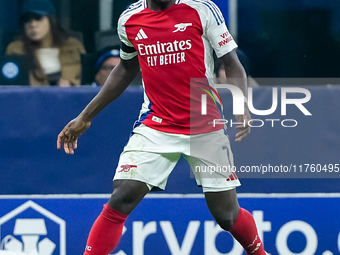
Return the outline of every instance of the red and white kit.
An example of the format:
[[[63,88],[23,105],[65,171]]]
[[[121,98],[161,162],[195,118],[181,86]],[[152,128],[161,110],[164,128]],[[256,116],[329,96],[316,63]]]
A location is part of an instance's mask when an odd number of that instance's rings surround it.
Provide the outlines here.
[[[139,119],[135,124],[133,133],[120,158],[114,179],[133,179],[147,183],[149,188],[156,187],[164,189],[169,175],[182,155],[188,161],[195,176],[197,184],[203,187],[204,191],[218,191],[231,189],[241,184],[231,171],[212,174],[200,170],[210,166],[233,166],[233,157],[228,137],[224,133],[221,126],[213,127],[211,123],[212,119],[221,119],[221,114],[213,99],[208,96],[207,105],[207,111],[210,115],[201,115],[201,94],[205,93],[200,88],[209,90],[207,78],[212,78],[214,65],[213,50],[215,50],[217,57],[221,57],[238,47],[229,33],[220,10],[213,2],[205,0],[181,0],[164,11],[153,11],[147,8],[145,0],[141,0],[128,8],[121,16],[118,23],[118,31],[122,43],[121,58],[125,60],[138,56],[144,83],[144,101]],[[204,82],[191,82],[191,78],[199,78]]]
[[[181,157],[188,161],[198,185],[202,187],[204,193],[220,192],[230,190],[240,185],[238,178],[230,169],[234,164],[228,137],[222,128],[207,124],[214,119],[221,119],[220,110],[211,97],[207,97],[207,115],[201,115],[201,96],[203,92],[210,94],[215,89],[209,87],[208,79],[213,78],[213,50],[219,58],[238,47],[228,31],[221,13],[215,4],[209,0],[178,0],[170,7],[161,11],[153,11],[147,8],[146,0],[141,0],[128,8],[121,16],[118,23],[118,32],[122,42],[121,59],[130,60],[138,55],[145,90],[142,110],[128,143],[121,154],[114,179],[136,180],[145,183],[149,189],[156,188],[165,189],[169,175]],[[92,228],[87,245],[86,255],[106,255],[117,245],[127,216],[106,206]],[[230,210],[223,212],[220,206],[212,211],[221,218],[224,226],[240,243],[248,254],[259,255],[265,254],[262,243],[258,235],[252,215],[247,211],[241,208],[232,226],[228,226]],[[122,197],[125,205],[134,203],[130,192],[124,191]],[[232,193],[224,194],[220,193],[215,199],[223,195],[222,204],[229,200]],[[214,207],[219,203],[216,199]],[[197,81],[197,77],[204,82]]]
[[[138,55],[145,89],[144,102],[139,120],[136,125],[142,123],[149,127],[164,132],[184,134],[197,134],[215,131],[221,128],[206,124],[213,119],[220,119],[221,115],[213,100],[208,100],[207,108],[210,116],[201,116],[201,90],[195,92],[196,88],[190,87],[190,78],[213,78],[214,61],[213,56],[214,49],[218,58],[238,47],[229,33],[220,10],[213,2],[205,0],[180,0],[168,9],[161,11],[152,11],[147,8],[145,0],[141,0],[130,6],[121,16],[118,23],[118,32],[123,45],[121,52],[121,59],[128,60]]]

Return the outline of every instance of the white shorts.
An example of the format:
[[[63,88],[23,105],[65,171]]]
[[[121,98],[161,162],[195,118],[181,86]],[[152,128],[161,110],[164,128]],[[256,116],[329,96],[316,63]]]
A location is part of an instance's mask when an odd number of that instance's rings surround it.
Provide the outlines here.
[[[224,130],[221,130],[209,133],[194,135],[188,135],[168,133],[162,132],[148,127],[143,124],[133,130],[133,135],[131,136],[120,157],[114,180],[123,179],[137,180],[146,183],[150,189],[156,187],[164,190],[169,176],[182,155],[187,160],[198,185],[203,187],[203,192],[216,192],[230,190],[241,185],[236,175],[233,171],[234,162],[229,140],[227,135],[224,134]]]

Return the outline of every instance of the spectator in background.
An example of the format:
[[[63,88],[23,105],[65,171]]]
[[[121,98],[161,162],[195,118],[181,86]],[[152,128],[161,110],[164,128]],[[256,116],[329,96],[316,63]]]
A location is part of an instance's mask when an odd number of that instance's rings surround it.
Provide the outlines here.
[[[20,39],[12,42],[8,45],[6,52],[7,55],[15,54],[28,56],[30,85],[34,86],[53,85],[58,85],[64,87],[68,87],[74,85],[80,85],[81,63],[81,54],[86,52],[82,43],[73,37],[68,37],[66,33],[57,20],[55,16],[55,9],[50,0],[27,0],[23,3],[20,21],[22,28]]]
[[[94,81],[91,85],[95,87],[99,86],[103,86],[106,80],[110,73],[113,69],[120,61],[120,45],[116,45],[118,46],[110,46],[106,47],[98,52],[95,64],[95,74]],[[131,83],[130,85],[137,86],[143,85],[142,84],[141,72],[136,77]]]
[[[111,47],[109,46],[98,52],[97,61],[96,59],[95,68],[95,74],[94,81],[91,86],[103,86],[106,80],[110,73],[113,69],[120,61],[120,48],[119,46],[115,46]]]
[[[255,87],[259,87],[259,85],[251,76],[249,72],[250,66],[250,62],[248,57],[245,53],[245,52],[238,48],[237,48],[236,52],[239,59],[245,70],[248,79],[248,86]],[[215,78],[216,76],[215,82],[221,84],[226,83],[226,75],[224,67],[222,61],[219,59],[215,59],[215,68],[214,66]]]

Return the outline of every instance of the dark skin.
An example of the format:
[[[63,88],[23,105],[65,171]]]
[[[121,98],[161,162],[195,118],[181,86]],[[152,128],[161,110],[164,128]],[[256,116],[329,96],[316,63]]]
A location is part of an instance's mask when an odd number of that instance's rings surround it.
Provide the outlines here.
[[[235,49],[233,51],[223,56],[221,59],[224,65],[227,78],[227,83],[235,85],[241,89],[244,95],[247,95],[247,77],[244,69],[238,58]],[[245,102],[244,107],[245,115],[235,115],[236,121],[241,122],[245,121],[246,125],[245,126],[241,125],[237,125],[236,128],[240,130],[236,135],[235,142],[239,142],[245,139],[249,134],[251,129],[247,122],[252,119],[249,112],[248,106]]]
[[[123,60],[113,69],[101,90],[95,97],[77,117],[68,123],[58,136],[57,145],[57,149],[63,148],[67,154],[74,154],[74,151],[77,147],[77,143],[78,137],[90,127],[92,119],[103,109],[110,103],[121,95],[140,70],[138,58],[136,57],[127,61]],[[149,191],[149,189],[145,183],[134,180],[114,180],[114,190],[109,200],[108,205],[115,210],[128,216]],[[205,196],[206,202],[212,215],[218,224],[225,230],[229,230],[236,220],[240,209],[238,203],[235,189],[232,190],[219,192],[205,192]],[[246,94],[246,75],[244,70],[238,59],[235,50],[223,56],[222,58],[228,78],[228,82],[237,86]],[[157,11],[166,9],[174,4],[176,0],[147,0],[148,9]],[[239,142],[245,139],[251,130],[249,126],[244,127],[241,125],[236,127],[240,130],[236,135],[236,141]],[[251,119],[246,103],[245,105],[245,114],[241,115],[235,116],[238,122],[247,121]]]
[[[150,10],[157,11],[164,10],[172,6],[176,1],[177,0],[148,0],[147,2],[147,6]]]

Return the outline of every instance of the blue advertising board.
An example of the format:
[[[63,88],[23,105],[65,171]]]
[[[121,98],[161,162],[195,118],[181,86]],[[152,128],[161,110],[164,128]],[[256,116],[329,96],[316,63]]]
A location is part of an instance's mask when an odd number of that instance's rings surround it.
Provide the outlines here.
[[[0,143],[7,146],[0,146],[0,195],[43,194],[104,194],[112,192],[112,181],[120,154],[127,142],[131,132],[133,124],[137,119],[143,99],[143,89],[138,87],[129,87],[122,95],[99,114],[94,120],[90,129],[80,137],[75,155],[68,155],[56,148],[57,135],[70,120],[78,115],[99,90],[99,88],[88,87],[76,88],[46,88],[6,87],[2,86],[0,90]],[[246,173],[236,172],[242,183],[238,193],[340,193],[339,153],[340,137],[339,131],[340,119],[333,116],[340,116],[339,110],[340,86],[313,86],[306,87],[313,97],[305,106],[313,116],[305,116],[295,105],[287,105],[287,116],[281,116],[281,99],[278,95],[278,109],[268,117],[254,115],[253,119],[262,119],[265,123],[263,127],[254,127],[248,137],[240,143],[235,142],[236,127],[227,126],[237,171],[244,167],[266,167],[275,169],[279,167],[292,168],[291,173]],[[195,180],[190,178],[190,170],[186,161],[182,158],[170,176],[165,192],[190,194],[203,192],[197,186]],[[263,86],[253,90],[254,108],[264,110],[271,108],[273,91],[272,87]],[[225,115],[229,121],[232,117],[232,99],[230,93],[221,91],[220,95],[224,105]],[[299,123],[295,128],[283,127],[279,121],[275,121],[274,128],[268,118],[281,120],[286,119],[295,119]],[[333,173],[327,172],[333,169]]]
[[[192,254],[199,255],[240,255],[245,253],[238,243],[234,241],[229,233],[222,231],[212,218],[206,206],[203,195],[150,194],[142,201],[132,213],[126,222],[121,240],[118,247],[111,253],[117,255],[155,255],[161,254],[188,255]],[[35,254],[48,255],[82,254],[85,246],[88,233],[94,221],[101,211],[103,205],[107,202],[109,195],[42,195],[38,196],[0,196],[0,255],[7,255]],[[241,194],[239,199],[240,205],[252,213],[258,226],[259,232],[268,253],[284,255],[325,255],[340,254],[340,223],[337,213],[337,207],[340,207],[340,194]]]

